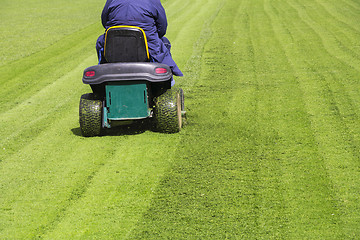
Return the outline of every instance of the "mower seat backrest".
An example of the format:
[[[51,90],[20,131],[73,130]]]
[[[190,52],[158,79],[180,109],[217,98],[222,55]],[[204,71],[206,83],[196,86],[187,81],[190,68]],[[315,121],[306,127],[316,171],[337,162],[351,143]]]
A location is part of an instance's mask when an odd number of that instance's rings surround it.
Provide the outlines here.
[[[106,30],[105,36],[104,57],[108,63],[125,62],[146,62],[150,61],[148,49],[147,41],[145,33],[141,28],[133,26],[115,26],[110,28]]]

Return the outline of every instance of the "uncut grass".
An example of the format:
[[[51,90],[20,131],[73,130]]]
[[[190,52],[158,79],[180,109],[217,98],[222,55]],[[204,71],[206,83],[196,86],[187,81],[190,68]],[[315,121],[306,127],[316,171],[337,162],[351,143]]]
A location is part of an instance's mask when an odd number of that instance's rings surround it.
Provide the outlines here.
[[[178,151],[179,163],[174,165],[170,174],[163,181],[151,207],[134,234],[134,238],[209,238],[222,239],[226,238],[323,239],[356,238],[359,234],[358,200],[359,177],[358,134],[359,130],[357,108],[359,100],[357,79],[360,73],[349,60],[357,62],[356,46],[349,44],[359,40],[355,27],[348,26],[353,33],[350,38],[330,35],[325,27],[311,23],[301,11],[309,5],[312,11],[322,10],[324,6],[309,1],[300,3],[293,1],[286,5],[267,1],[244,1],[240,4],[228,2],[212,26],[213,34],[203,53],[203,65],[201,82],[193,87],[190,105],[194,114],[187,130],[182,151]],[[331,49],[335,41],[346,46],[346,51],[336,45]],[[324,18],[313,18],[312,23],[323,22]],[[332,22],[332,29],[337,29],[336,22]],[[336,6],[337,2],[330,2],[329,6]],[[342,14],[341,19],[351,20]]]

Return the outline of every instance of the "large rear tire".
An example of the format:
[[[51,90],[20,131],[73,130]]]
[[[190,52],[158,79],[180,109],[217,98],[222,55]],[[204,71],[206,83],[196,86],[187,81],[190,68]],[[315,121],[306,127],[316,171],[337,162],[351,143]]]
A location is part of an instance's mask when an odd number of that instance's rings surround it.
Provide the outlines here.
[[[88,137],[97,136],[101,134],[102,128],[102,112],[103,110],[102,105],[102,101],[96,97],[93,93],[89,93],[81,96],[80,100],[79,111],[79,120],[81,132],[83,136]]]
[[[181,102],[181,98],[179,90],[168,89],[166,92],[159,96],[154,99],[155,104],[154,113],[156,128],[159,132],[168,133],[174,133],[179,132],[182,127]]]

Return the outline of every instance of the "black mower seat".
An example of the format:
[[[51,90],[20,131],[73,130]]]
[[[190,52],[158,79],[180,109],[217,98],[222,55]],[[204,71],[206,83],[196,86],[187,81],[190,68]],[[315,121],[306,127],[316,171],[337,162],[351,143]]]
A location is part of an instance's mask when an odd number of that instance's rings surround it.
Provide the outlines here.
[[[145,33],[141,28],[133,26],[113,26],[106,30],[105,37],[104,56],[107,62],[107,63],[128,62],[149,62],[150,60],[148,49],[147,41]]]

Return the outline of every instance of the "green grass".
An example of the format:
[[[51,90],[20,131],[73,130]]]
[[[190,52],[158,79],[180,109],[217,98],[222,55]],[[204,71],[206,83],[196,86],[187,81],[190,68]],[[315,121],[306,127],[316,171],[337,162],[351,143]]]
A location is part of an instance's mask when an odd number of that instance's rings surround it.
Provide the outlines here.
[[[309,239],[358,239],[360,235],[360,206],[358,194],[360,190],[360,126],[359,122],[360,96],[360,26],[360,4],[354,0],[302,0],[272,1],[268,0],[214,1],[167,0],[163,2],[168,15],[169,25],[168,36],[173,45],[172,54],[186,76],[175,80],[185,91],[188,121],[185,128],[179,134],[162,134],[146,131],[139,127],[114,129],[105,137],[81,138],[78,121],[78,107],[80,95],[90,91],[89,87],[80,83],[83,69],[96,63],[94,43],[98,35],[102,33],[100,18],[103,1],[78,1],[71,3],[62,0],[51,3],[40,0],[28,3],[28,9],[19,10],[17,6],[25,1],[6,1],[2,3],[1,30],[5,33],[25,30],[23,37],[2,35],[0,47],[1,56],[0,73],[0,105],[3,110],[0,114],[0,239]],[[14,22],[10,17],[17,13]]]
[[[18,0],[14,1],[8,0],[1,0],[1,13],[0,18],[1,22],[0,29],[1,33],[0,40],[0,52],[2,53],[0,57],[0,66],[6,63],[26,57],[48,47],[53,44],[59,41],[65,36],[70,35],[94,23],[101,27],[100,16],[102,8],[105,3],[97,0],[81,1],[77,1],[71,2],[62,0],[58,1],[52,1],[34,0],[30,1],[24,0]],[[91,43],[95,44],[96,39]]]

